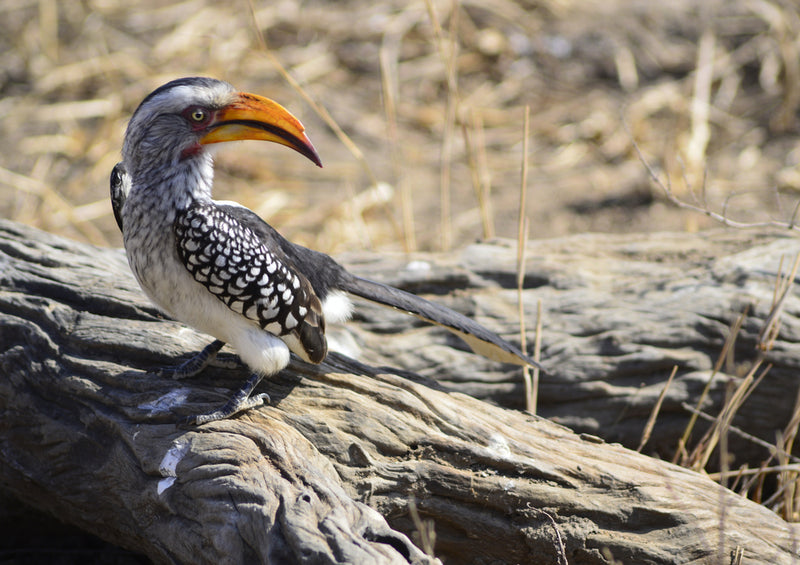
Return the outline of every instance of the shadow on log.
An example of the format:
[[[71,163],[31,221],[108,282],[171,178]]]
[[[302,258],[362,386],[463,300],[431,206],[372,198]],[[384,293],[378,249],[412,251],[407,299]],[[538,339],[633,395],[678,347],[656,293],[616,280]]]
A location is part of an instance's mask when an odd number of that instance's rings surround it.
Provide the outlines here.
[[[435,533],[434,555],[447,563],[729,563],[738,547],[745,563],[794,563],[800,534],[770,511],[728,491],[703,476],[537,418],[464,395],[458,389],[518,407],[519,373],[478,359],[437,330],[369,308],[337,339],[350,353],[360,348],[362,363],[334,353],[320,367],[296,362],[261,386],[273,403],[235,418],[195,428],[176,426],[180,416],[216,407],[247,376],[243,367],[213,367],[191,382],[174,382],[146,372],[205,346],[209,339],[160,316],[137,288],[121,251],[82,245],[9,222],[0,223],[0,481],[22,501],[121,546],[139,551],[159,563],[425,563],[430,529]],[[625,392],[628,434],[641,436],[649,391],[678,362],[687,398],[695,375],[707,371],[740,304],[770,296],[776,265],[767,254],[797,253],[795,240],[747,234],[719,234],[714,236],[668,235],[627,243],[621,238],[587,236],[530,244],[526,296],[531,310],[541,297],[547,310],[544,358],[555,374],[542,384],[542,412],[579,428],[601,431],[608,421],[617,421]],[[436,298],[514,337],[513,249],[500,244],[471,246],[458,260],[430,257],[429,269],[405,270],[406,259],[349,260],[352,270],[420,292],[455,294]],[[729,296],[696,309],[710,279]],[[794,365],[789,342],[772,359],[786,372]],[[424,374],[375,367],[385,362]],[[795,386],[780,401],[791,410]],[[236,364],[234,355],[222,355],[222,365]],[[763,421],[781,417],[774,405]],[[668,337],[649,341],[661,327]],[[746,269],[736,259],[751,253]],[[757,316],[770,304],[755,305]]]

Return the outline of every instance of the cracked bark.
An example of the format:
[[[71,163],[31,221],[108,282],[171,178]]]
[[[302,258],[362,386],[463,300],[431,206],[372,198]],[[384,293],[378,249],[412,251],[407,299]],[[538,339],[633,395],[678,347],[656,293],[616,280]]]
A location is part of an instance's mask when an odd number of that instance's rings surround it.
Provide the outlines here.
[[[447,563],[607,563],[613,558],[628,563],[727,563],[736,546],[744,549],[744,563],[791,563],[799,537],[791,526],[766,509],[729,492],[703,476],[593,437],[637,444],[651,405],[674,363],[681,367],[651,440],[654,451],[667,455],[688,415],[679,405],[701,387],[731,322],[745,303],[753,305],[736,350],[736,362],[746,364],[769,304],[778,258],[797,254],[800,244],[787,237],[722,232],[710,235],[580,236],[530,244],[525,294],[530,313],[541,297],[546,311],[543,360],[554,372],[541,382],[541,413],[589,434],[579,435],[550,421],[521,413],[519,371],[480,360],[444,333],[396,313],[364,305],[355,321],[333,337],[360,361],[334,353],[319,367],[297,362],[259,387],[273,398],[270,405],[232,419],[195,428],[178,427],[179,417],[216,406],[247,377],[244,368],[212,367],[191,381],[174,382],[146,371],[182,359],[210,340],[160,316],[136,287],[121,251],[82,245],[9,222],[0,222],[0,479],[6,489],[25,502],[117,544],[143,552],[157,562],[421,563],[431,560],[409,538],[418,540],[420,523],[410,517],[412,499],[424,523],[431,520],[436,537],[435,555]],[[458,256],[418,256],[429,268],[405,270],[408,258],[349,257],[344,259],[356,272],[429,295],[476,318],[513,339],[515,332],[514,250],[507,243],[473,245]],[[770,379],[742,408],[749,430],[765,437],[786,425],[795,398],[797,301],[789,300]],[[758,448],[733,443],[738,460],[758,459]],[[712,412],[723,391],[717,387],[706,409]]]

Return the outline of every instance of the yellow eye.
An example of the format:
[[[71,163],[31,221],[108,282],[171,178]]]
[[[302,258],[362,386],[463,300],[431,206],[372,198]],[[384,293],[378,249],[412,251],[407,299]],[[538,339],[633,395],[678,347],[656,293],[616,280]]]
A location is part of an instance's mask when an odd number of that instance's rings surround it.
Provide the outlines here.
[[[195,122],[200,123],[206,120],[207,116],[207,112],[201,108],[195,108],[190,111],[190,118]]]

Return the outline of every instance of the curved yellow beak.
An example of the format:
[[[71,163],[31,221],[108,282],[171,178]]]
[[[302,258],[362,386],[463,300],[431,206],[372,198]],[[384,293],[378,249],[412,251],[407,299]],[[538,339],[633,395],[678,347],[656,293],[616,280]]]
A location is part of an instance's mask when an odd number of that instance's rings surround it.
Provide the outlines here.
[[[241,140],[261,140],[274,142],[290,147],[308,158],[318,166],[322,167],[321,161],[314,147],[304,132],[305,128],[291,113],[279,104],[267,98],[252,94],[242,92],[237,94],[237,99],[217,113],[215,122],[210,125],[210,131],[201,138],[200,144],[208,144]]]

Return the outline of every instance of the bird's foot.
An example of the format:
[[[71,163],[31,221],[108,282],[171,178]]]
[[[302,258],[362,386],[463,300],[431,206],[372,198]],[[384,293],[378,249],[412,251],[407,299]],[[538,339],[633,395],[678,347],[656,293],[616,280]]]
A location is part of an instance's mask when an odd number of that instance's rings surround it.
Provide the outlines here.
[[[225,343],[220,340],[215,340],[198,353],[183,363],[175,367],[160,368],[154,373],[160,377],[171,378],[175,380],[179,380],[195,376],[204,370],[208,365],[212,363]]]
[[[218,409],[209,413],[191,416],[187,417],[183,422],[187,424],[199,425],[219,420],[226,419],[240,412],[269,403],[271,401],[270,396],[266,393],[262,393],[252,396],[249,396],[264,376],[254,373],[234,395],[232,396],[228,402]]]

